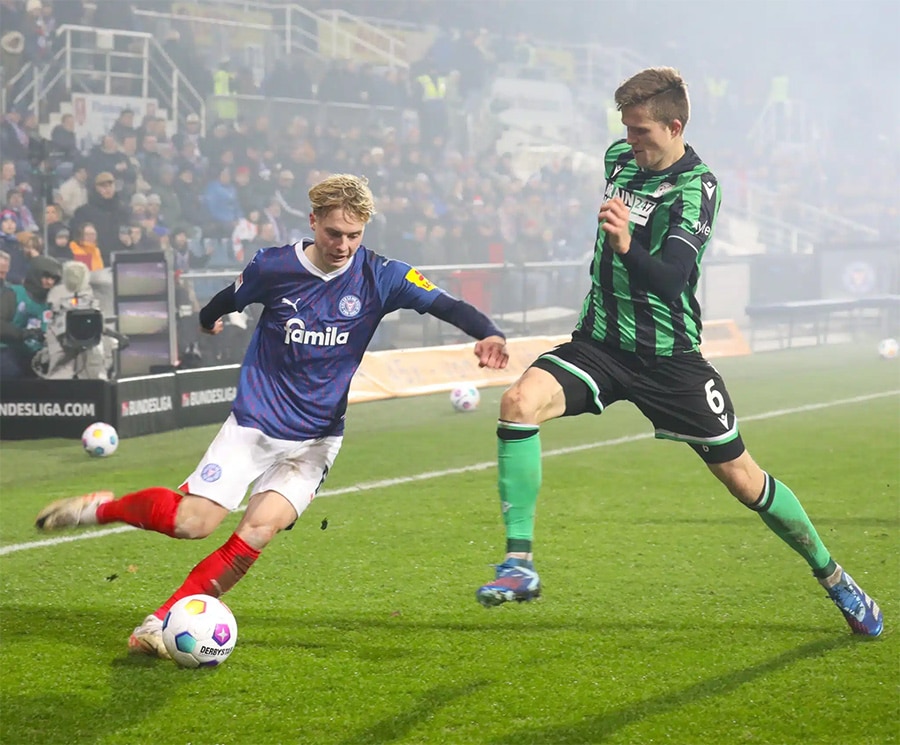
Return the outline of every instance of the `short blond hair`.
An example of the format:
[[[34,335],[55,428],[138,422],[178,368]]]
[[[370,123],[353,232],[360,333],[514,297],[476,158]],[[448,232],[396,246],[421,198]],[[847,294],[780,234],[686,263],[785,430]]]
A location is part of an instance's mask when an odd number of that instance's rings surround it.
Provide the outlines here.
[[[646,106],[652,119],[668,126],[676,119],[684,126],[688,123],[690,112],[690,105],[687,84],[676,69],[671,67],[653,67],[641,71],[623,82],[615,92],[615,102],[618,110],[632,106]]]
[[[368,181],[366,177],[349,174],[336,174],[328,177],[313,186],[308,193],[313,214],[318,218],[323,218],[332,211],[336,209],[341,209],[364,223],[368,223],[375,213],[373,194],[368,186]]]

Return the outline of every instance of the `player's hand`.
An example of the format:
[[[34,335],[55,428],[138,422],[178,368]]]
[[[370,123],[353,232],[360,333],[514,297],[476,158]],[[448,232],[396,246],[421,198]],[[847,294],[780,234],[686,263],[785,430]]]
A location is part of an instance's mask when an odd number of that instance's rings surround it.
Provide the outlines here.
[[[224,327],[224,321],[220,318],[215,322],[214,326],[210,329],[205,328],[201,325],[200,327],[202,332],[206,334],[213,335],[217,335],[222,331]]]
[[[603,203],[598,213],[598,219],[601,229],[608,234],[610,245],[617,254],[626,254],[630,248],[631,239],[629,221],[630,210],[618,196]]]
[[[506,340],[499,336],[490,336],[475,343],[474,354],[479,360],[479,367],[487,367],[493,369],[502,369],[506,367],[508,363],[509,357],[506,347]]]

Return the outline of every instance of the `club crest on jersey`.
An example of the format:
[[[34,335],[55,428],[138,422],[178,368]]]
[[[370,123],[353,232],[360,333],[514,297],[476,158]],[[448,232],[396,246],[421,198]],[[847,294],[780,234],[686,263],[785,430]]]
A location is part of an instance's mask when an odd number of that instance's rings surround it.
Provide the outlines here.
[[[306,330],[305,322],[298,318],[290,318],[285,325],[284,344],[302,344],[321,347],[341,345],[346,344],[349,338],[349,332],[338,332],[337,327],[328,327],[323,331]]]
[[[426,291],[430,291],[436,289],[436,286],[427,279],[421,272],[414,268],[410,268],[405,277],[406,280]]]
[[[339,311],[344,317],[351,318],[356,316],[360,313],[362,305],[359,297],[351,294],[342,297],[339,303]]]
[[[201,479],[210,483],[218,481],[222,474],[222,467],[214,463],[209,463],[201,470]]]

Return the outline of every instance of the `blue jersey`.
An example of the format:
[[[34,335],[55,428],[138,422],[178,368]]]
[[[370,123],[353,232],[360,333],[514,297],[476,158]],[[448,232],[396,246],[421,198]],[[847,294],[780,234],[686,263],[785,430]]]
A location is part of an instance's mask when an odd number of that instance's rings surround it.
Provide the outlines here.
[[[408,264],[381,256],[361,246],[345,267],[326,274],[312,264],[299,244],[260,249],[235,282],[235,301],[238,311],[255,302],[265,306],[245,354],[236,397],[232,409],[238,423],[279,439],[302,440],[342,434],[351,380],[382,317],[402,307],[425,313],[442,292]]]

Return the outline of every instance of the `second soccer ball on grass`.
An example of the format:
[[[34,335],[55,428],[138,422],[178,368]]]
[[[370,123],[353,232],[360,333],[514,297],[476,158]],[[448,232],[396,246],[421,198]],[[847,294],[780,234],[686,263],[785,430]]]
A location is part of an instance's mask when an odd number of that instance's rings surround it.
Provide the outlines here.
[[[478,407],[480,400],[480,395],[479,390],[475,387],[470,385],[456,386],[451,390],[450,397],[451,404],[456,411],[463,412],[473,411]]]

